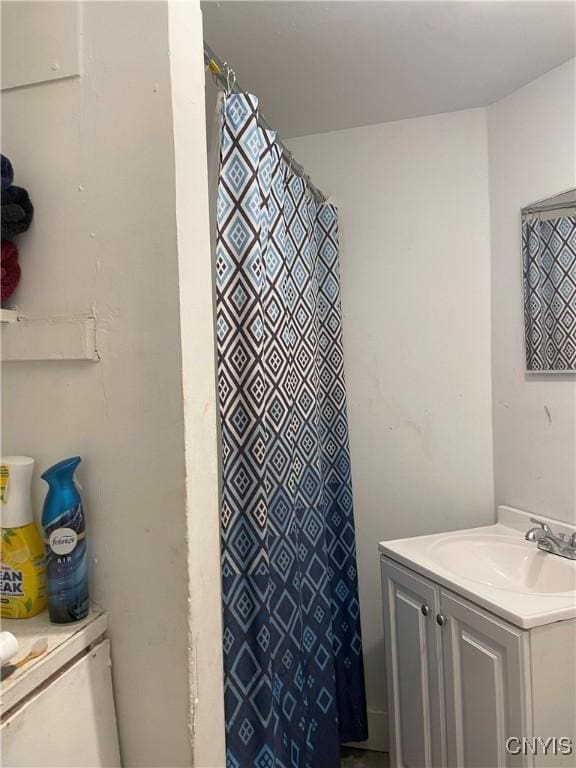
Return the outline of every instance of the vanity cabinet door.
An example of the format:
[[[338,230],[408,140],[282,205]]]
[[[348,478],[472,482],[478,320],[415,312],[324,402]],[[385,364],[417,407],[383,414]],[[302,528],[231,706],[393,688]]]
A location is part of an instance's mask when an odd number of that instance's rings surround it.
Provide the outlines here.
[[[440,644],[441,631],[435,620],[439,607],[439,589],[430,582],[386,558],[381,558],[384,623],[387,660],[387,674],[391,765],[400,768],[441,768],[445,765],[444,750],[443,696],[441,685],[441,672],[442,664]]]
[[[455,768],[500,768],[532,765],[532,757],[508,754],[505,741],[510,737],[522,738],[530,733],[529,694],[529,648],[528,633],[488,614],[451,594],[441,590],[440,605],[444,622],[442,626],[446,707],[447,748],[448,766]]]

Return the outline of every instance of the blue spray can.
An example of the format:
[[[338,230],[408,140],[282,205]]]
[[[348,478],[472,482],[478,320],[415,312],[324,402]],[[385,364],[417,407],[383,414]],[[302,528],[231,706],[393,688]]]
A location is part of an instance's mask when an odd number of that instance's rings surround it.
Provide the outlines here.
[[[50,620],[56,623],[65,623],[77,621],[87,617],[89,610],[88,563],[86,541],[85,519],[80,495],[74,481],[74,472],[81,460],[78,456],[61,461],[50,468],[40,476],[50,485],[43,507],[42,521],[45,537],[47,573],[48,608]]]

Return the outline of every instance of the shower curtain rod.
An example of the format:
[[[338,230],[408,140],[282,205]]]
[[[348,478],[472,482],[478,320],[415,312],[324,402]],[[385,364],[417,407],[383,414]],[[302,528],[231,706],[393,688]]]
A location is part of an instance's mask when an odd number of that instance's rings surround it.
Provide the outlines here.
[[[245,93],[238,84],[235,73],[226,62],[219,58],[204,40],[204,61],[206,66],[212,74],[215,81],[228,93]],[[317,202],[326,202],[327,198],[325,194],[314,185],[303,167],[294,158],[293,154],[279,138],[277,133],[259,112],[259,123],[264,129],[272,131],[276,134],[276,143],[281,147],[282,157],[293,173],[302,178],[309,193]]]

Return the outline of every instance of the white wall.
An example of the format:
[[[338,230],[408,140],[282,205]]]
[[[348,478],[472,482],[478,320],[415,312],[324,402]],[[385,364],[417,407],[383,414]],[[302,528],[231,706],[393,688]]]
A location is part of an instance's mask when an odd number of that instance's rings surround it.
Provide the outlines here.
[[[188,3],[177,0],[169,4],[170,56],[175,148],[176,198],[182,355],[188,524],[188,552],[190,631],[190,680],[193,703],[191,727],[194,747],[194,767],[199,768],[225,768],[221,595],[220,543],[216,411],[216,386],[213,309],[213,286],[207,172],[204,78],[201,13],[198,2]]]
[[[343,323],[364,647],[372,746],[385,747],[386,707],[381,600],[377,541],[492,522],[494,516],[490,384],[490,261],[488,180],[485,110],[470,110],[290,140],[296,158],[305,165],[317,184],[332,194],[340,210]]]
[[[125,766],[190,766],[196,738],[195,765],[224,766],[221,689],[215,412],[200,9],[195,0],[169,8],[166,2],[95,2],[82,5],[82,75],[3,92],[3,150],[14,162],[17,182],[29,189],[36,211],[32,228],[19,242],[24,279],[13,300],[25,314],[43,316],[95,315],[100,362],[8,363],[3,372],[3,452],[31,454],[40,470],[68,455],[79,454],[83,459],[79,473],[88,520],[92,596],[109,610],[115,692]],[[31,36],[21,47],[22,63],[47,51]],[[46,488],[36,475],[33,500],[39,512]],[[49,23],[39,26],[50,37]]]
[[[575,132],[575,63],[573,59],[491,106],[488,111],[491,221],[492,225],[492,365],[495,484],[496,501],[567,521],[576,522],[576,377],[572,375],[526,375],[524,371],[520,220],[520,209],[529,203],[576,186]]]

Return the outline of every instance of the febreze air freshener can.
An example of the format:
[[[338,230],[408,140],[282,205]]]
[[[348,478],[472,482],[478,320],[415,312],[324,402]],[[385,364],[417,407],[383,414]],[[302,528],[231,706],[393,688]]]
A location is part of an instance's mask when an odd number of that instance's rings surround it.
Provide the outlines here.
[[[45,536],[48,594],[48,608],[50,620],[56,623],[65,623],[77,621],[86,617],[89,611],[88,565],[86,541],[85,519],[80,495],[74,480],[74,472],[81,460],[78,456],[61,461],[50,468],[40,476],[48,483],[49,489],[43,506],[42,524]]]

